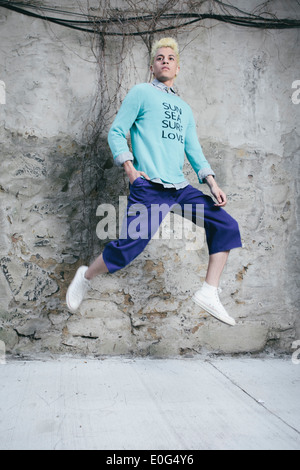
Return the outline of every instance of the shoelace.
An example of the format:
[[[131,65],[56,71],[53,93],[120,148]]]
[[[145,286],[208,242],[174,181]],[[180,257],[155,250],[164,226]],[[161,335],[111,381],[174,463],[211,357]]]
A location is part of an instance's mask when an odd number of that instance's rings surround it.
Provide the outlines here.
[[[215,293],[215,298],[219,306],[223,312],[223,315],[225,315],[229,317],[229,316],[224,307],[220,299],[218,294],[223,291],[222,290],[221,288],[218,288],[216,292]]]

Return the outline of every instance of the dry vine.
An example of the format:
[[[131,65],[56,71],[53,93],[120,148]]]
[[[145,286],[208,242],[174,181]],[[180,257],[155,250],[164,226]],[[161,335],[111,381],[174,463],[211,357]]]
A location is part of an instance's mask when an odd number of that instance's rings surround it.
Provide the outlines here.
[[[82,241],[82,257],[86,258],[94,255],[98,242],[96,236],[96,225],[97,221],[95,216],[97,207],[101,201],[101,194],[105,185],[104,174],[113,164],[111,155],[107,145],[107,134],[114,115],[120,104],[122,97],[127,90],[125,85],[128,73],[124,66],[127,57],[126,53],[131,47],[132,38],[127,36],[129,26],[120,21],[124,16],[124,10],[118,13],[111,5],[111,0],[104,0],[99,3],[99,15],[105,11],[105,18],[116,18],[117,13],[121,19],[116,25],[116,31],[124,33],[114,38],[112,46],[112,40],[105,35],[105,29],[101,23],[101,34],[98,30],[100,25],[95,24],[95,33],[91,40],[93,53],[98,67],[98,76],[97,93],[94,105],[96,112],[96,118],[88,123],[86,127],[87,141],[84,151],[80,156],[81,178],[80,184],[83,197],[83,208],[81,224],[81,230],[85,235]],[[136,23],[131,23],[131,27],[138,31],[145,31],[146,26],[149,30],[149,34],[142,34],[141,39],[146,47],[145,54],[149,56],[155,36],[152,32],[160,22],[163,14],[175,8],[180,3],[182,8],[182,3],[177,0],[167,0],[163,2],[157,1],[151,4],[151,13],[155,12],[153,18],[150,22],[136,19]],[[138,17],[149,12],[146,2],[135,0],[125,0],[125,13]],[[109,57],[112,47],[116,51],[113,56],[113,66],[116,78],[112,78],[111,73],[112,60],[110,56],[110,63],[108,68]],[[168,21],[164,20],[164,27],[174,26],[174,18]],[[178,29],[173,29],[173,37],[178,36]],[[95,6],[92,13],[94,18],[95,12]]]

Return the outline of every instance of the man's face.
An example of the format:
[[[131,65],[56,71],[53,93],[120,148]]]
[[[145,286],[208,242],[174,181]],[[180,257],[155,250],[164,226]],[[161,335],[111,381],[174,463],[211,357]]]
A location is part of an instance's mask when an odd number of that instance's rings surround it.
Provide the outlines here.
[[[156,79],[164,83],[167,82],[173,81],[178,73],[180,68],[177,60],[176,55],[173,49],[169,47],[163,47],[158,50],[154,59],[154,63],[151,67],[151,70]]]

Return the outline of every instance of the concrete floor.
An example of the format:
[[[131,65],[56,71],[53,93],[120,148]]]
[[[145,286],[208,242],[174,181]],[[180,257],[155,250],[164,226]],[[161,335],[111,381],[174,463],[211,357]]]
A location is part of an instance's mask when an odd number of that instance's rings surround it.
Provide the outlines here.
[[[300,449],[300,365],[294,364],[290,358],[249,358],[135,359],[118,358],[94,359],[61,358],[39,361],[7,360],[6,364],[0,365],[0,450],[93,450],[213,450]]]

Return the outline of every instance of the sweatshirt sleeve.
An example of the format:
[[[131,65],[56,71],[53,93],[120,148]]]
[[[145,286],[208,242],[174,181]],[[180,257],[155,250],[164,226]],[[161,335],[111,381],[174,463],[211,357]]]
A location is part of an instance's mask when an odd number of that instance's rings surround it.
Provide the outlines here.
[[[190,117],[189,122],[186,133],[185,142],[185,152],[188,159],[192,167],[196,173],[201,184],[203,181],[208,175],[216,176],[212,169],[210,165],[206,159],[203,153],[202,148],[199,141],[196,130],[196,126],[192,111],[190,111]]]
[[[127,135],[139,113],[140,107],[140,103],[138,90],[138,86],[134,86],[129,92],[125,98],[113,123],[108,134],[108,142],[114,158],[114,161],[117,166],[121,166],[124,162],[129,160],[133,161],[134,158],[128,147],[127,139]]]

